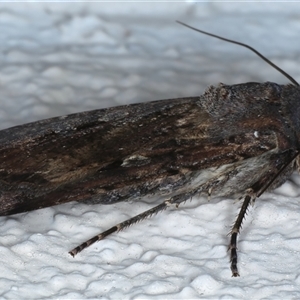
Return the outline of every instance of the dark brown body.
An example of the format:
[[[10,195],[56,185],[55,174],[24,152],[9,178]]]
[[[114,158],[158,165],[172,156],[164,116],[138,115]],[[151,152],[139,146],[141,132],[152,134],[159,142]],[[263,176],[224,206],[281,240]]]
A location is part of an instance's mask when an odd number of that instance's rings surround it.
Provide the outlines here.
[[[230,86],[211,87],[200,97],[165,100],[91,111],[34,122],[0,131],[0,215],[8,215],[28,211],[72,201],[89,201],[93,203],[109,204],[150,194],[178,195],[179,199],[191,196],[198,192],[221,194],[244,193],[247,188],[258,182],[265,180],[271,171],[278,170],[285,164],[289,163],[291,158],[299,148],[298,138],[300,114],[299,88],[291,85],[284,86],[271,83],[248,83]],[[228,169],[201,181],[201,186],[197,186],[195,178],[203,175],[200,171],[213,168],[217,170],[224,165],[231,165]],[[284,181],[294,168],[292,163],[276,180],[273,185],[277,185]],[[228,178],[220,180],[221,175]],[[256,157],[259,163],[255,164]]]

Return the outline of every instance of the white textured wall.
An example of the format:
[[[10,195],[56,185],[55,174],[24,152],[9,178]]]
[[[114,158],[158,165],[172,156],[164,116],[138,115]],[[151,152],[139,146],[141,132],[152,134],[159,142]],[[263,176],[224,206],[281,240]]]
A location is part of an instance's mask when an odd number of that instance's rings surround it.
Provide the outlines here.
[[[71,3],[22,3],[0,4],[0,128],[58,115],[121,104],[202,94],[206,86],[220,82],[231,84],[250,81],[273,81],[286,84],[286,79],[247,50],[202,36],[175,23],[177,19],[206,30],[251,44],[300,81],[299,62],[300,4],[296,3],[190,3]],[[107,206],[90,206],[73,203],[15,216],[0,218],[0,297],[10,299],[33,298],[77,299],[88,298],[204,298],[267,299],[299,298],[300,240],[299,176],[294,175],[292,180],[273,193],[266,194],[258,200],[245,221],[239,241],[239,260],[240,278],[231,278],[227,249],[228,233],[240,206],[231,199],[207,203],[205,199],[196,199],[177,210],[169,210],[96,244],[74,258],[68,255],[68,251],[87,238],[154,205],[145,201]]]

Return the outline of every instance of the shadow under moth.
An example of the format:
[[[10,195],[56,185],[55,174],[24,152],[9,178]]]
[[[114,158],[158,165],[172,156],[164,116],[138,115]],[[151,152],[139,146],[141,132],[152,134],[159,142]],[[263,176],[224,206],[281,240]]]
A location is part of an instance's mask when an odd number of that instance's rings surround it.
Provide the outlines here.
[[[299,169],[300,87],[294,79],[249,46],[204,32],[179,22],[183,25],[208,35],[249,48],[287,77],[294,84],[282,85],[270,82],[263,83],[249,82],[244,84],[211,86],[200,96],[149,102],[83,112],[34,122],[0,131],[0,215],[4,216],[38,209],[72,201],[83,201],[90,203],[112,204],[130,199],[136,200],[146,195],[161,195],[166,199],[162,203],[109,229],[68,252],[73,256],[95,242],[101,240],[110,234],[125,228],[173,205],[177,206],[196,195],[223,196],[233,195],[243,200],[240,211],[230,233],[230,242],[229,246],[232,276],[239,276],[237,265],[237,236],[249,205],[265,191],[273,189],[283,183],[295,169]]]

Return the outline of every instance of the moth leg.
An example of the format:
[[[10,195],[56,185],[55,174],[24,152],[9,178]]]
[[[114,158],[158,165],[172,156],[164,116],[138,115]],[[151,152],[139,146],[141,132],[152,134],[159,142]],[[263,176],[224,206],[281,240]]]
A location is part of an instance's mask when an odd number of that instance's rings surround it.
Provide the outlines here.
[[[240,276],[238,272],[237,263],[237,235],[239,234],[243,220],[244,218],[250,203],[255,199],[249,195],[246,195],[243,203],[237,218],[233,226],[230,234],[231,234],[230,244],[228,248],[229,251],[230,249],[230,257],[232,276],[235,277]]]
[[[73,256],[73,257],[80,252],[94,243],[98,241],[102,240],[109,235],[115,232],[118,232],[136,223],[141,221],[150,216],[164,210],[165,209],[171,204],[172,204],[171,200],[167,200],[162,203],[148,210],[122,222],[99,234],[86,241],[69,252],[69,254]]]

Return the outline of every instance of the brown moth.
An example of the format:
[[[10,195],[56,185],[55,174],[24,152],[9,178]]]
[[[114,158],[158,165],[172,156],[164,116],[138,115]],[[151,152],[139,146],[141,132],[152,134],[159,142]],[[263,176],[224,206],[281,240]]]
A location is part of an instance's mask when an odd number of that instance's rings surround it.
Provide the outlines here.
[[[79,113],[39,121],[7,129],[0,131],[0,216],[15,214],[72,201],[83,201],[90,203],[112,204],[130,199],[136,200],[148,194],[163,195],[167,200],[147,211],[115,226],[91,239],[69,252],[73,256],[95,242],[109,235],[164,209],[173,204],[177,206],[195,195],[225,196],[232,195],[243,198],[243,204],[231,232],[230,248],[232,276],[239,276],[237,265],[237,236],[249,204],[268,189],[272,189],[282,184],[299,165],[300,117],[300,88],[295,80],[270,62],[255,50],[248,46],[200,31],[206,34],[247,47],[256,53],[291,80],[294,85],[281,85],[269,82],[263,83],[248,82],[243,84],[210,86],[202,96],[156,101],[122,106]]]

